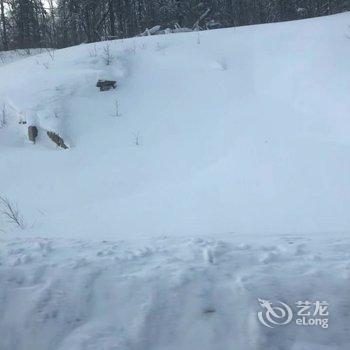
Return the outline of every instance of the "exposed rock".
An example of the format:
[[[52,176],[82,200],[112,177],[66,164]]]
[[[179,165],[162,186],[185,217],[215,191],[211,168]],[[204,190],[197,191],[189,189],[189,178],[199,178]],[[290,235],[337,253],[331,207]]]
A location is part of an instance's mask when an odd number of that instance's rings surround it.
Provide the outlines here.
[[[31,125],[31,126],[28,127],[28,137],[31,142],[35,143],[36,139],[38,135],[38,130],[36,126]]]
[[[48,131],[47,134],[50,139],[59,147],[64,149],[68,149],[69,147],[65,144],[63,139],[56,133],[54,132]]]
[[[101,80],[100,78],[95,86],[100,88],[100,91],[108,91],[112,89],[116,89],[117,85],[117,82],[112,80]]]

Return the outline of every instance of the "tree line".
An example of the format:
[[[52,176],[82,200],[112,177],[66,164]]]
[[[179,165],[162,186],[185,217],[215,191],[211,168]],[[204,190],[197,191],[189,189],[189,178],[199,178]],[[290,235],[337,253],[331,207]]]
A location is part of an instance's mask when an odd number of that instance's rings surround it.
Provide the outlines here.
[[[332,14],[350,10],[350,0],[0,0],[0,50],[19,49],[42,47],[60,48],[87,42],[101,41],[105,38],[124,38],[138,35],[146,29],[159,25],[163,28],[187,28],[195,30],[199,30],[283,21],[307,18]]]

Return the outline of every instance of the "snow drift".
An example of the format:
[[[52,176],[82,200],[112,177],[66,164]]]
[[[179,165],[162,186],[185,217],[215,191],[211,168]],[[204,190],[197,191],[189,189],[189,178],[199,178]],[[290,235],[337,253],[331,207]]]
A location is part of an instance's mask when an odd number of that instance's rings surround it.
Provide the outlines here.
[[[350,344],[349,319],[350,238],[308,240],[304,237],[287,236],[278,238],[268,238],[268,245],[246,237],[236,237],[235,242],[209,239],[181,239],[159,238],[145,244],[116,241],[92,242],[43,239],[17,240],[0,243],[0,349],[5,350],[173,350],[177,349],[190,350],[265,350],[347,350]],[[270,329],[258,322],[257,314],[261,309],[258,298],[275,301],[281,300],[292,306],[299,300],[326,300],[329,304],[329,328],[291,324]]]

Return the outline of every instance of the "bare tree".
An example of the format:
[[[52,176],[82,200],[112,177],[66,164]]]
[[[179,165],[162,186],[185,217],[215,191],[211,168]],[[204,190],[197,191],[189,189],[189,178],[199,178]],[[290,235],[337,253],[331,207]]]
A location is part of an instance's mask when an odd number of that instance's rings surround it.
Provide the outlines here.
[[[17,226],[21,229],[25,229],[25,224],[22,216],[21,215],[17,205],[11,202],[8,198],[0,196],[0,212],[8,221],[8,222],[13,224]]]
[[[111,65],[113,58],[113,56],[111,52],[110,44],[107,42],[103,49],[103,54],[102,58],[104,62],[107,66]]]
[[[55,49],[49,48],[47,48],[46,51],[51,60],[54,61],[55,59]]]
[[[4,104],[1,111],[0,120],[0,129],[4,128],[6,126],[7,122],[7,118],[6,105]]]
[[[92,49],[89,50],[89,56],[93,58],[97,57],[97,48],[95,44]]]
[[[6,21],[5,13],[4,0],[0,0],[0,18],[2,25],[2,37],[3,47],[5,51],[9,49],[7,32]]]
[[[140,132],[136,132],[138,133],[134,133],[134,143],[136,146],[140,146]]]
[[[51,47],[53,47],[57,44],[56,43],[57,34],[56,25],[55,6],[54,5],[53,0],[48,0],[49,5],[50,19],[51,31],[50,29],[51,43]]]
[[[0,52],[0,61],[3,65],[6,61],[5,56],[3,52]]]
[[[103,38],[120,38],[133,37],[141,33],[153,34],[151,28],[157,28],[156,32],[166,33],[168,29],[173,30],[190,29],[195,30],[210,29],[298,19],[333,14],[350,10],[350,0],[175,0],[68,0],[0,0],[0,25],[1,49],[37,47],[65,47],[85,42],[94,42],[99,41]]]
[[[121,115],[119,109],[119,104],[118,100],[116,100],[115,105],[115,112],[114,116],[117,117],[121,117]]]

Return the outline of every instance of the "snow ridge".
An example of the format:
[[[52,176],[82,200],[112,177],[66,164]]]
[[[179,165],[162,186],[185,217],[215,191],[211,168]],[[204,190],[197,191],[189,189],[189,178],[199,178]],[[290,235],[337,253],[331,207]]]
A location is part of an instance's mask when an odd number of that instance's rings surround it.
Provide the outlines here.
[[[130,349],[134,350],[161,349],[226,349],[235,346],[239,349],[279,349],[282,343],[285,350],[320,349],[346,349],[350,341],[347,318],[349,310],[348,299],[350,272],[349,239],[313,241],[296,235],[270,239],[269,245],[253,243],[246,244],[197,238],[176,240],[164,237],[155,239],[144,245],[137,245],[126,242],[90,242],[78,240],[22,239],[0,242],[0,334],[0,348],[15,350],[29,349],[46,350],[57,350]],[[298,300],[328,300],[330,304],[330,326],[327,330],[317,327],[303,328],[292,324],[271,330],[258,323],[257,315],[259,309],[258,298],[286,301],[291,305]],[[215,264],[204,258],[208,251]]]

